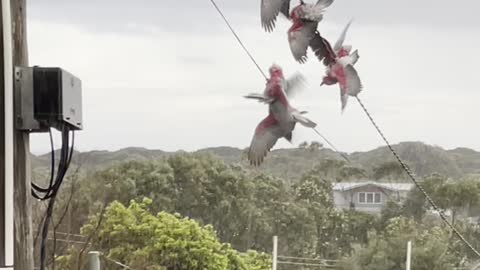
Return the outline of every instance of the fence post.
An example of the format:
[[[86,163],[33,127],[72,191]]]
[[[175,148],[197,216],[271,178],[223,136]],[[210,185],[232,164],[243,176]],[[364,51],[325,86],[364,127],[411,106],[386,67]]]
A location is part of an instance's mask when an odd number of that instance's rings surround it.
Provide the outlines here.
[[[101,270],[100,263],[100,252],[96,251],[90,251],[88,254],[88,262],[89,270]]]

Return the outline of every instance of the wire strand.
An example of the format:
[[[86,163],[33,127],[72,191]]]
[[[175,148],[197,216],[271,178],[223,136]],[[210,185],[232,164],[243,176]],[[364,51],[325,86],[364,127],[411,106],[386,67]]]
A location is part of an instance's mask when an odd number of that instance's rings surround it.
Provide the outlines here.
[[[401,166],[415,185],[422,193],[433,208],[438,212],[440,217],[452,230],[463,243],[473,252],[480,258],[480,252],[475,249],[471,243],[466,240],[466,239],[456,228],[446,217],[427,192],[418,181],[412,172],[399,156],[390,143],[382,131],[376,123],[371,115],[363,103],[358,96],[355,97],[365,113],[379,134],[386,144],[389,149],[392,153]]]
[[[327,144],[333,148],[335,152],[336,152],[342,156],[347,162],[351,163],[351,162],[348,157],[337,149],[328,139],[319,132],[316,128],[312,128],[321,138],[327,142]]]
[[[263,76],[265,79],[269,79],[268,78],[264,72],[243,43],[229,22],[226,18],[223,13],[217,5],[214,0],[210,0],[210,1],[221,16],[226,24],[229,28],[232,33],[243,49],[247,54],[251,60],[252,61]]]

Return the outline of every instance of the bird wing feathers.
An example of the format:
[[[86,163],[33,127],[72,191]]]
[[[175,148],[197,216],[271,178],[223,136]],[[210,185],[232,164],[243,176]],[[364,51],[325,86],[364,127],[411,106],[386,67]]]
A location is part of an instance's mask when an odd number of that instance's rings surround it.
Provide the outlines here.
[[[324,60],[324,66],[328,66],[334,62],[335,62],[336,55],[331,46],[330,43],[317,32],[315,32],[315,33],[309,44],[310,47],[318,59],[320,61]]]
[[[353,66],[352,65],[348,65],[343,69],[345,70],[346,86],[347,94],[351,96],[356,96],[361,92],[363,87],[361,81],[357,72]]]
[[[266,32],[270,32],[274,29],[277,17],[279,14],[281,12],[288,17],[289,3],[284,3],[291,0],[261,0],[261,19],[262,25]]]
[[[352,22],[352,20],[348,22],[348,23],[342,32],[340,36],[336,42],[333,49],[337,52],[341,49],[346,38],[346,35],[349,28]]]
[[[293,75],[287,80],[286,81],[286,85],[285,89],[286,95],[290,98],[294,96],[294,95],[302,90],[306,87],[306,81],[305,77],[301,74],[297,73]]]
[[[314,38],[317,25],[317,23],[306,23],[303,27],[296,31],[289,32],[289,43],[292,54],[295,60],[301,63],[305,63],[307,59],[307,48],[309,47],[311,40]]]
[[[275,123],[267,125],[268,118],[266,118],[258,125],[253,138],[250,145],[248,153],[248,159],[251,165],[258,166],[262,163],[265,157],[278,140],[278,136],[275,133],[275,129],[278,129],[278,123]]]
[[[300,123],[301,124],[306,127],[311,128],[315,128],[317,124],[311,120],[304,116],[303,116],[301,112],[295,111],[291,113],[296,122]]]
[[[299,17],[302,19],[306,20],[319,22],[323,19],[323,15],[325,11],[325,9],[333,3],[333,0],[320,0],[315,4],[304,4],[300,6],[299,13]]]

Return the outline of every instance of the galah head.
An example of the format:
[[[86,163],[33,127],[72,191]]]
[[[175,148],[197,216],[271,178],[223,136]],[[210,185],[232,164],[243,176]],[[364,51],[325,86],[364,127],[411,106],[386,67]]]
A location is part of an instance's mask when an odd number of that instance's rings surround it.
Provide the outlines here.
[[[322,80],[321,86],[324,85],[332,85],[337,83],[337,79],[333,77],[329,76],[324,76]]]
[[[282,68],[279,66],[275,64],[274,64],[270,67],[269,71],[270,75],[270,78],[275,77],[283,77],[283,75]]]
[[[344,45],[346,46],[342,46],[339,50],[337,54],[338,57],[340,58],[346,56],[348,56],[349,55],[352,48],[352,46]]]

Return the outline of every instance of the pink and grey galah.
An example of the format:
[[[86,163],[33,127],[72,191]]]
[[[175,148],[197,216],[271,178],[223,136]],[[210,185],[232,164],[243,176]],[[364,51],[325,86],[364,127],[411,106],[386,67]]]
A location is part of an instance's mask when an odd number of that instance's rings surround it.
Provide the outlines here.
[[[341,111],[343,112],[346,106],[349,96],[356,96],[361,92],[363,87],[358,74],[354,66],[359,59],[359,55],[357,49],[351,54],[352,47],[348,45],[343,44],[345,40],[347,31],[351,24],[349,21],[333,48],[327,50],[333,50],[334,54],[334,58],[329,57],[324,59],[324,62],[327,67],[326,76],[323,77],[321,85],[332,85],[338,83],[340,87]]]
[[[333,3],[333,0],[319,0],[314,4],[305,3],[303,0],[300,0],[300,4],[292,9],[292,10],[289,14],[290,0],[261,0],[261,19],[263,28],[269,32],[273,31],[276,21],[276,19],[280,12],[292,21],[292,25],[287,32],[290,49],[295,60],[301,63],[305,63],[307,59],[307,50],[315,36],[319,34],[317,30],[319,22],[323,20],[323,16],[325,9]]]
[[[267,81],[263,93],[251,93],[243,97],[253,99],[255,99],[260,102],[270,104],[275,100],[275,95],[276,91],[281,91],[285,92],[286,96],[291,97],[305,88],[306,84],[306,80],[304,76],[300,73],[296,73],[287,79],[285,79],[281,67],[275,64],[270,67],[269,72],[270,77]]]
[[[293,131],[297,122],[307,127],[312,128],[316,127],[316,123],[303,116],[306,112],[297,110],[290,105],[285,88],[285,82],[282,70],[278,65],[273,65],[270,69],[270,77],[267,81],[267,85],[264,93],[257,96],[263,98],[264,102],[268,104],[269,108],[267,117],[260,122],[256,128],[248,152],[248,159],[251,165],[258,166],[262,163],[267,154],[279,139],[284,138],[291,142]]]

